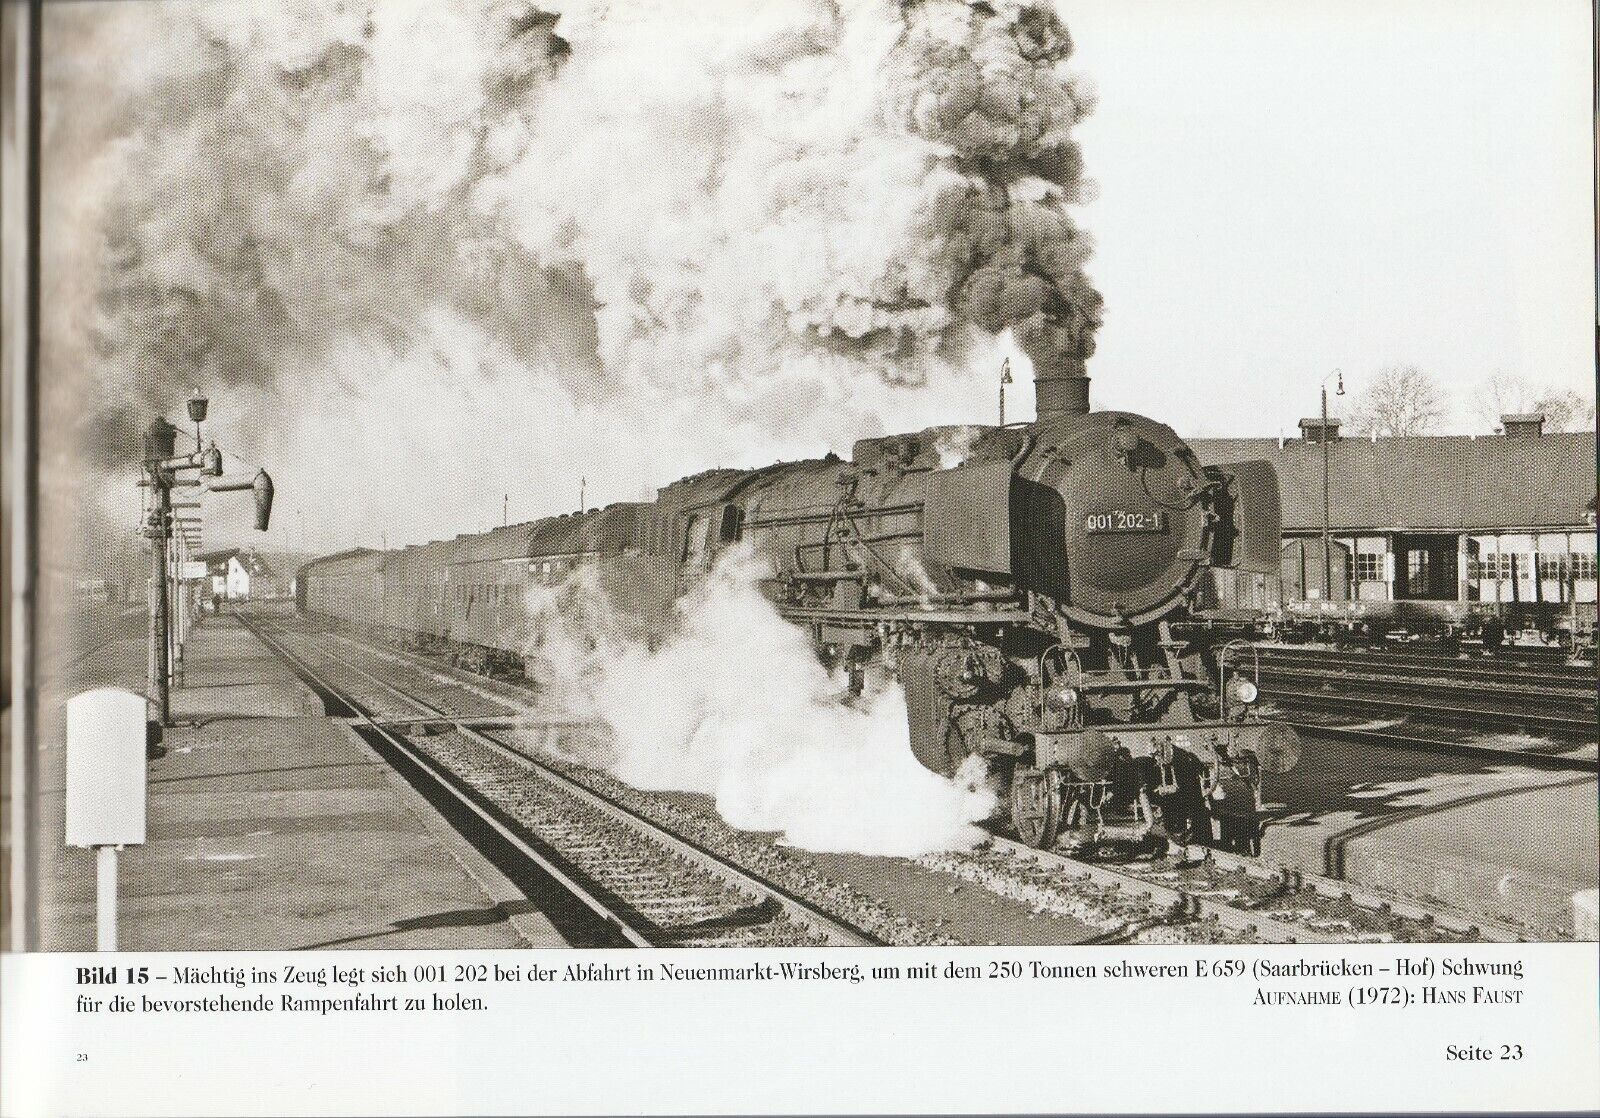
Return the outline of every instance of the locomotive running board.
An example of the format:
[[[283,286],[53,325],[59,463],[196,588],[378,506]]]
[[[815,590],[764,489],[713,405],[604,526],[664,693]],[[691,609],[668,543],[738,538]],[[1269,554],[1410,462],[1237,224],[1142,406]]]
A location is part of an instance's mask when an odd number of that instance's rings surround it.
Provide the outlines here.
[[[830,622],[842,625],[871,625],[886,621],[954,624],[1017,624],[1029,622],[1032,615],[1025,610],[1015,609],[987,611],[979,610],[902,609],[884,610],[844,610],[808,607],[779,607],[780,615],[793,622]]]

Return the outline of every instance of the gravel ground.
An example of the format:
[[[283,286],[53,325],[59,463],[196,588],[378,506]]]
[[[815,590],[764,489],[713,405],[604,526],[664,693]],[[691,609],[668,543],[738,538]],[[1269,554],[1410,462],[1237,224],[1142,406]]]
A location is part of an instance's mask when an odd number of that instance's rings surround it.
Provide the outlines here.
[[[1004,849],[988,847],[907,859],[807,852],[778,843],[777,836],[735,830],[722,821],[708,796],[635,790],[603,772],[543,756],[540,761],[678,835],[724,857],[757,876],[892,945],[1077,943],[1095,939],[1147,943],[1223,943],[1244,941],[1238,934],[1209,921],[1174,923],[1158,905]],[[1279,883],[1209,864],[1162,861],[1119,866],[1120,871],[1188,892],[1360,942],[1452,942],[1466,938],[1434,924],[1364,908],[1347,899],[1324,897],[1311,891],[1285,893]],[[384,652],[350,640],[345,643],[382,661],[374,672],[458,715],[501,715],[527,706],[529,698],[517,684],[485,678],[481,684],[434,678],[402,652]]]

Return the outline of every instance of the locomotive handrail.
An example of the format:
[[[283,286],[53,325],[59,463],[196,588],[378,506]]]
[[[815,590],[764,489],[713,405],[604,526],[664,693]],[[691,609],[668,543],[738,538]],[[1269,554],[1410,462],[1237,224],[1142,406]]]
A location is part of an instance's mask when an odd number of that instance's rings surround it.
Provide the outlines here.
[[[1084,673],[1081,677],[1080,690],[1099,692],[1194,689],[1203,690],[1210,686],[1203,678],[1150,677],[1135,679],[1120,679],[1098,678],[1108,673]]]
[[[817,511],[748,519],[744,522],[746,527],[761,527],[788,526],[831,521],[834,517],[835,504],[827,512]],[[870,510],[872,516],[897,515],[920,511],[924,506],[919,503],[909,503],[897,505],[877,506]]]
[[[987,625],[1027,623],[1031,615],[1022,610],[920,610],[846,609],[822,606],[805,606],[779,605],[778,609],[781,616],[793,620],[815,621],[875,625],[882,622],[898,621],[924,624]]]
[[[957,604],[963,602],[998,601],[1019,601],[1021,592],[1013,589],[1009,590],[961,591],[922,593],[907,595],[879,595],[876,600],[884,604],[899,605],[926,602]]]

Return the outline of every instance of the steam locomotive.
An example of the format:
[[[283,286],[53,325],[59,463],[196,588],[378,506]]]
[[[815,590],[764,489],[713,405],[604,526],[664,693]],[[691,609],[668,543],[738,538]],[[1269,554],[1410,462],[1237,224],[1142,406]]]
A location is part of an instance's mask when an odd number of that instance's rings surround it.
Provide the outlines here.
[[[1001,781],[1012,827],[1022,842],[1109,857],[1177,840],[1210,842],[1215,818],[1233,820],[1232,840],[1250,846],[1263,773],[1287,772],[1299,754],[1293,729],[1258,716],[1248,641],[1259,618],[1249,594],[1279,569],[1280,510],[1276,474],[1265,461],[1203,466],[1171,428],[1136,414],[1088,410],[1088,378],[1078,375],[1037,376],[1038,420],[1004,427],[945,428],[858,441],[849,462],[833,456],[748,470],[716,469],[668,485],[654,502],[616,505],[391,552],[356,551],[313,561],[301,571],[296,590],[304,612],[513,667],[530,643],[529,584],[558,584],[582,566],[646,634],[666,631],[674,602],[731,546],[753,547],[771,563],[763,591],[786,619],[806,629],[818,655],[860,689],[881,672],[897,676],[906,693],[911,747],[923,766],[951,776],[975,753]]]

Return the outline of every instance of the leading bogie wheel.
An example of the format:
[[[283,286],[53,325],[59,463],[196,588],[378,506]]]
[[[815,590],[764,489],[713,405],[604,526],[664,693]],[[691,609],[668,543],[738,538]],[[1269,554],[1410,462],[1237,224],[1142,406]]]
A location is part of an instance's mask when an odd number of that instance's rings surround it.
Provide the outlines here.
[[[1057,841],[1061,821],[1062,799],[1059,779],[1056,774],[1019,761],[1013,769],[1010,785],[1010,807],[1013,830],[1022,844],[1041,849],[1051,849]]]

